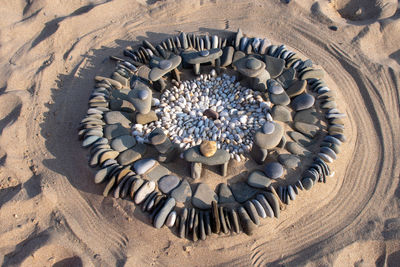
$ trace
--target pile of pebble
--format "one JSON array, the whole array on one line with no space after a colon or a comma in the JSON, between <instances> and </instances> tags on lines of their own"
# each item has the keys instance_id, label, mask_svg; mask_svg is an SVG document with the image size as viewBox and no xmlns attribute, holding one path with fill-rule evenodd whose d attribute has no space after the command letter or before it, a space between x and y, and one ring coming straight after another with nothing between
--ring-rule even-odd
<instances>
[{"instance_id":1,"label":"pile of pebble","mask_svg":"<svg viewBox=\"0 0 400 267\"><path fill-rule=\"evenodd\" d=\"M283 45L273 45L266 39L246 37L239 28L237 33L225 38L207 35L203 36L181 33L164 41L156 46L145 40L138 49L126 48L123 54L129 58L110 57L118 63L111 77L95 76L96 85L90 97L87 114L80 124L79 132L83 146L90 149L89 166L99 168L93 182L106 184L102 195L130 199L144 211L149 213L154 227L177 227L179 236L189 238L195 241L213 234L245 233L251 236L260 222L260 218L279 218L280 212L303 190L309 190L318 182L324 182L334 174L329 166L337 157L342 143L346 141L344 134L344 114L339 112L335 101L337 93L330 89L323 80L325 72L314 67L311 60L304 60ZM251 171L246 180L228 184L221 183L216 191L201 181L202 165L221 165L221 176L227 176L229 159L243 160L251 159L258 163L259 167ZM191 178L181 178L170 173L167 163L179 160L179 155L190 164ZM292 185L282 179L289 169L306 169ZM198 78L181 82L180 73L191 68ZM214 69L208 74L201 74L201 64L211 64ZM146 157L151 146L159 153L157 158ZM234 77L226 74L217 75L226 69L236 70ZM302 159L312 159L312 163L305 168ZM157 90L161 92L160 100L152 96ZM276 158L271 151L279 152ZM192 180L200 181L193 186Z\"/></svg>"}]
</instances>

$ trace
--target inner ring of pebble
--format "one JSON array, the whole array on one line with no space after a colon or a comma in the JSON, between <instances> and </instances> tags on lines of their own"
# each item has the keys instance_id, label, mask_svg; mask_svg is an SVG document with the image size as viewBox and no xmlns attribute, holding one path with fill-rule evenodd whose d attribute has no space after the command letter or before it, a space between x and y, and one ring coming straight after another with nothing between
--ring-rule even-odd
<instances>
[{"instance_id":1,"label":"inner ring of pebble","mask_svg":"<svg viewBox=\"0 0 400 267\"><path fill-rule=\"evenodd\" d=\"M282 210L303 190L309 190L318 182L326 182L334 173L329 165L337 158L342 143L346 141L344 134L344 122L346 115L338 111L335 92L324 81L324 71L316 67L310 59L305 59L282 45L273 45L267 38L247 37L240 29L236 32L221 36L205 34L201 35L181 33L155 45L146 40L137 48L127 47L123 52L123 56L109 56L117 65L110 77L95 76L96 85L89 99L89 108L85 117L81 122L79 132L83 147L90 148L89 165L97 170L93 178L96 184L104 184L103 195L130 200L147 212L155 228L169 227L177 236L195 241L204 239L215 234L238 234L242 232L251 236L264 219L278 219ZM201 179L205 166L219 166L220 171L213 175L225 177L232 161L253 161L255 166L243 180L228 184L220 183L217 188L212 188ZM190 170L190 177L179 177L171 173L169 166L182 163ZM289 172L297 172L296 181L285 180L285 175Z\"/></svg>"}]
</instances>

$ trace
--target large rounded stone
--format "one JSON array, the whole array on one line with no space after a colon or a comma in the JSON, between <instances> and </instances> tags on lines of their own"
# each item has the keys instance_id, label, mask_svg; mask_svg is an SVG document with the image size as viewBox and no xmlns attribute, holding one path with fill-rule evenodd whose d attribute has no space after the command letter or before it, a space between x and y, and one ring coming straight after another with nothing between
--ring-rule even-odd
<instances>
[{"instance_id":1,"label":"large rounded stone","mask_svg":"<svg viewBox=\"0 0 400 267\"><path fill-rule=\"evenodd\" d=\"M171 191L177 187L180 181L179 177L172 175L168 175L161 178L158 183L158 188L159 186L160 191L166 194L170 193Z\"/></svg>"},{"instance_id":2,"label":"large rounded stone","mask_svg":"<svg viewBox=\"0 0 400 267\"><path fill-rule=\"evenodd\" d=\"M305 93L302 94L294 98L291 104L293 109L296 111L304 110L307 109L311 108L314 104L315 103L315 99L312 95Z\"/></svg>"},{"instance_id":3,"label":"large rounded stone","mask_svg":"<svg viewBox=\"0 0 400 267\"><path fill-rule=\"evenodd\" d=\"M266 149L271 149L277 146L279 143L283 135L284 131L283 127L279 124L275 122L275 127L274 131L270 134L265 134L261 131L257 131L254 138L255 144L261 148Z\"/></svg>"},{"instance_id":4,"label":"large rounded stone","mask_svg":"<svg viewBox=\"0 0 400 267\"><path fill-rule=\"evenodd\" d=\"M283 167L280 163L276 162L270 162L272 163L268 163L264 168L264 171L267 177L272 179L276 179L282 176L284 171Z\"/></svg>"}]
</instances>

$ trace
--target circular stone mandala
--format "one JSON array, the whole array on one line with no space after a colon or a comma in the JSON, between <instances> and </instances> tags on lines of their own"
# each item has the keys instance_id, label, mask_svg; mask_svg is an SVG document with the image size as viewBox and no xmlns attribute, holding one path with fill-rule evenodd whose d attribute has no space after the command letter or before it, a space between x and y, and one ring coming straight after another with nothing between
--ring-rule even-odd
<instances>
[{"instance_id":1,"label":"circular stone mandala","mask_svg":"<svg viewBox=\"0 0 400 267\"><path fill-rule=\"evenodd\" d=\"M239 28L238 33L223 37L181 33L162 42L155 47L147 40L137 49L128 48L123 51L126 58L110 57L118 63L110 78L96 75L96 85L90 97L87 115L81 122L80 136L84 147L90 147L90 167L100 167L94 177L95 183L104 183L103 196L111 194L116 198L130 199L149 214L154 227L176 227L179 237L204 240L213 233L244 233L251 235L261 222L260 218L279 218L280 212L303 190L309 190L318 182L325 182L333 173L328 164L334 161L345 138L343 134L345 114L339 112L335 103L336 94L323 80L325 71L314 67L311 59L304 60L283 45L273 45L266 39L245 37ZM220 183L215 189L202 178L202 170L207 166L219 166L220 170L212 175L226 178L231 159L240 162L253 161L251 169L244 179ZM171 172L173 163L184 169L190 169L190 177L179 177ZM296 174L296 181L285 179L289 172Z\"/></svg>"}]
</instances>

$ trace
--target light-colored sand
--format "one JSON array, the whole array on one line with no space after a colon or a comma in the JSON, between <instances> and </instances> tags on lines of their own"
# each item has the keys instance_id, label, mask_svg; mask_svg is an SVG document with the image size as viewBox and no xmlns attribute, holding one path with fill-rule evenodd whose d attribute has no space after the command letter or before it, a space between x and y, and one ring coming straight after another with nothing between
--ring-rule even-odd
<instances>
[{"instance_id":1,"label":"light-colored sand","mask_svg":"<svg viewBox=\"0 0 400 267\"><path fill-rule=\"evenodd\" d=\"M399 87L400 81L400 11L395 14L397 1L377 1L380 5L368 6L355 14L352 8L357 1L293 1L287 5L278 0L262 1L205 0L195 1L129 1L71 1L32 0L28 1L4 1L0 6L0 124L0 262L5 266L83 266L222 266L282 266L399 266L400 258L399 177L400 133ZM88 167L86 160L88 151L81 148L76 129L86 110L95 75L110 75L115 63L108 61L108 55L120 55L123 48L149 38L154 44L181 30L188 32L205 32L236 31L239 26L249 36L267 37L277 44L284 44L310 58L329 73L328 84L340 93L339 107L348 114L346 133L348 139L338 160L333 165L337 175L326 184L318 184L311 192L302 192L278 220L266 220L254 236L216 237L197 243L179 239L167 229L156 230L149 224L148 217L135 208L132 202L102 197L102 185L93 184L93 170ZM328 30L331 25L338 25L338 31ZM231 167L230 176L241 169Z\"/></svg>"}]
</instances>

